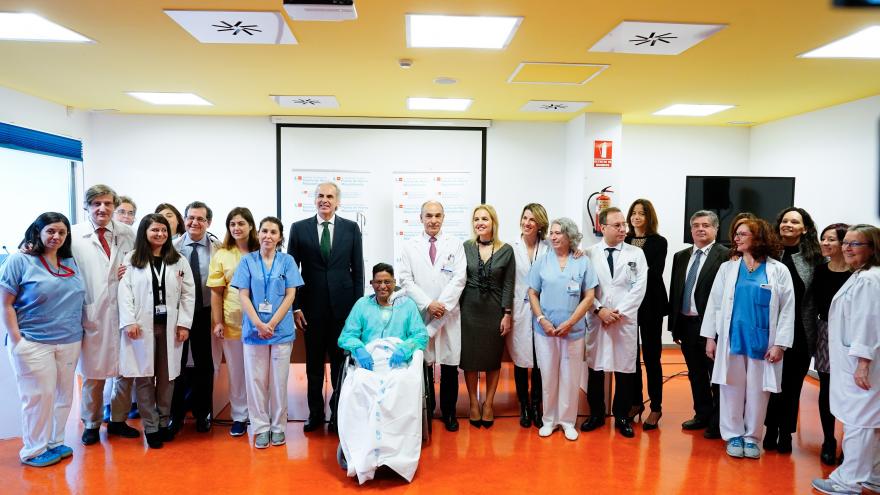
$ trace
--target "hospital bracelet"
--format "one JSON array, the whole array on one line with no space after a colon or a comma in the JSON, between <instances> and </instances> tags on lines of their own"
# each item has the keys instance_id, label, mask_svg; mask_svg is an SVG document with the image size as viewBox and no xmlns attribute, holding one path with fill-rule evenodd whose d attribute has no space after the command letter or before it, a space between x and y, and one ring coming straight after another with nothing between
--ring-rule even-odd
<instances>
[{"instance_id":1,"label":"hospital bracelet","mask_svg":"<svg viewBox=\"0 0 880 495\"><path fill-rule=\"evenodd\" d=\"M543 319L545 319L545 316L542 314L537 317L537 321L539 322Z\"/></svg>"}]
</instances>

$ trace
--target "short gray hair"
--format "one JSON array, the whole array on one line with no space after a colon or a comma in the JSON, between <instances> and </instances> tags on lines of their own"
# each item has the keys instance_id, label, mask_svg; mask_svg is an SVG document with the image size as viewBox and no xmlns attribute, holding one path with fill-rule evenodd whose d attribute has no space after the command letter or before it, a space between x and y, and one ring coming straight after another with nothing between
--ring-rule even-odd
<instances>
[{"instance_id":1,"label":"short gray hair","mask_svg":"<svg viewBox=\"0 0 880 495\"><path fill-rule=\"evenodd\" d=\"M119 196L117 194L112 188L104 184L95 184L87 189L85 193L84 205L85 209L88 209L91 202L96 198L105 195L111 195L114 203L114 208L119 206L120 202Z\"/></svg>"},{"instance_id":2,"label":"short gray hair","mask_svg":"<svg viewBox=\"0 0 880 495\"><path fill-rule=\"evenodd\" d=\"M708 210L700 210L691 215L689 222L689 225L692 225L695 219L701 217L709 217L712 224L716 229L716 230L720 228L720 222L718 217L716 213L712 211Z\"/></svg>"},{"instance_id":3,"label":"short gray hair","mask_svg":"<svg viewBox=\"0 0 880 495\"><path fill-rule=\"evenodd\" d=\"M556 219L551 222L551 226L555 224L559 226L563 235L564 235L569 239L570 245L570 250L574 250L580 243L583 237L576 223L568 217L561 217Z\"/></svg>"},{"instance_id":4,"label":"short gray hair","mask_svg":"<svg viewBox=\"0 0 880 495\"><path fill-rule=\"evenodd\" d=\"M341 197L341 190L337 183L330 181L320 183L316 186L314 195L317 196L319 189L323 186L331 186L335 188L336 194L336 198L338 201Z\"/></svg>"},{"instance_id":5,"label":"short gray hair","mask_svg":"<svg viewBox=\"0 0 880 495\"><path fill-rule=\"evenodd\" d=\"M446 213L445 212L443 205L440 201L433 199L424 202L421 206L420 212L420 216L423 214L426 207L431 204L435 204L440 206L442 212Z\"/></svg>"},{"instance_id":6,"label":"short gray hair","mask_svg":"<svg viewBox=\"0 0 880 495\"><path fill-rule=\"evenodd\" d=\"M131 197L124 195L120 196L119 197L119 204L121 204L126 203L131 204L136 214L137 209L137 205Z\"/></svg>"}]
</instances>

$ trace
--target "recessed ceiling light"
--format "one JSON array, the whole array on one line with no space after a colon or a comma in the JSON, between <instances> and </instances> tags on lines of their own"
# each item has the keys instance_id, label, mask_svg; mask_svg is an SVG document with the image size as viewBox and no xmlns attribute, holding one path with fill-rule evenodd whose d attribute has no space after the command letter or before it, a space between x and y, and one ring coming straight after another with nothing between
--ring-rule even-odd
<instances>
[{"instance_id":1,"label":"recessed ceiling light","mask_svg":"<svg viewBox=\"0 0 880 495\"><path fill-rule=\"evenodd\" d=\"M433 80L434 84L443 85L449 85L456 84L457 80L453 78L449 77L438 77Z\"/></svg>"},{"instance_id":2,"label":"recessed ceiling light","mask_svg":"<svg viewBox=\"0 0 880 495\"><path fill-rule=\"evenodd\" d=\"M522 17L461 16L406 14L407 47L463 48L503 49L508 45L522 20Z\"/></svg>"},{"instance_id":3,"label":"recessed ceiling light","mask_svg":"<svg viewBox=\"0 0 880 495\"><path fill-rule=\"evenodd\" d=\"M68 42L93 43L94 41L88 38L35 14L27 13L0 13L0 40L36 41L51 42Z\"/></svg>"},{"instance_id":4,"label":"recessed ceiling light","mask_svg":"<svg viewBox=\"0 0 880 495\"><path fill-rule=\"evenodd\" d=\"M212 106L212 103L193 93L178 93L156 92L127 92L128 95L146 102L157 105L178 105L201 106Z\"/></svg>"},{"instance_id":5,"label":"recessed ceiling light","mask_svg":"<svg viewBox=\"0 0 880 495\"><path fill-rule=\"evenodd\" d=\"M653 113L653 115L668 116L708 116L734 107L734 105L697 104L674 104Z\"/></svg>"},{"instance_id":6,"label":"recessed ceiling light","mask_svg":"<svg viewBox=\"0 0 880 495\"><path fill-rule=\"evenodd\" d=\"M798 56L801 58L880 58L880 26L870 26L855 33Z\"/></svg>"},{"instance_id":7,"label":"recessed ceiling light","mask_svg":"<svg viewBox=\"0 0 880 495\"><path fill-rule=\"evenodd\" d=\"M432 110L455 111L464 111L469 108L473 100L464 98L436 98L410 97L407 100L407 106L409 110Z\"/></svg>"}]
</instances>

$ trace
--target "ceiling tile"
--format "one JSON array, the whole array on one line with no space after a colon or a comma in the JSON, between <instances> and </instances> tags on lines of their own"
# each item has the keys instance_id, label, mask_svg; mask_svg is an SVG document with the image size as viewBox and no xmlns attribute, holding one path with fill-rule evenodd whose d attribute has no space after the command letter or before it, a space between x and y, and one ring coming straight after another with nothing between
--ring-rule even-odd
<instances>
[{"instance_id":1,"label":"ceiling tile","mask_svg":"<svg viewBox=\"0 0 880 495\"><path fill-rule=\"evenodd\" d=\"M607 65L595 64L562 63L542 62L521 62L508 79L508 83L540 84L582 85L589 81L610 66Z\"/></svg>"}]
</instances>

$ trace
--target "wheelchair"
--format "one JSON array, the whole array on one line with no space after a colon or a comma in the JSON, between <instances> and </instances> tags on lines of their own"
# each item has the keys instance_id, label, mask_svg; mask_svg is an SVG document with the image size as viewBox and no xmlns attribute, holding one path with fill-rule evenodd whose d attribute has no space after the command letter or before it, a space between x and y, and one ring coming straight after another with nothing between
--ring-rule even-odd
<instances>
[{"instance_id":1,"label":"wheelchair","mask_svg":"<svg viewBox=\"0 0 880 495\"><path fill-rule=\"evenodd\" d=\"M422 370L422 377L420 394L422 399L422 429L422 446L426 445L430 443L432 428L432 423L431 421L433 413L428 407L428 387L433 387L433 383L430 382L432 376L427 371L423 363ZM342 387L348 372L356 367L354 359L349 351L345 351L343 360L336 385L337 397L341 396ZM338 465L343 470L348 470L348 465L343 452L341 441L337 446L336 456Z\"/></svg>"}]
</instances>

